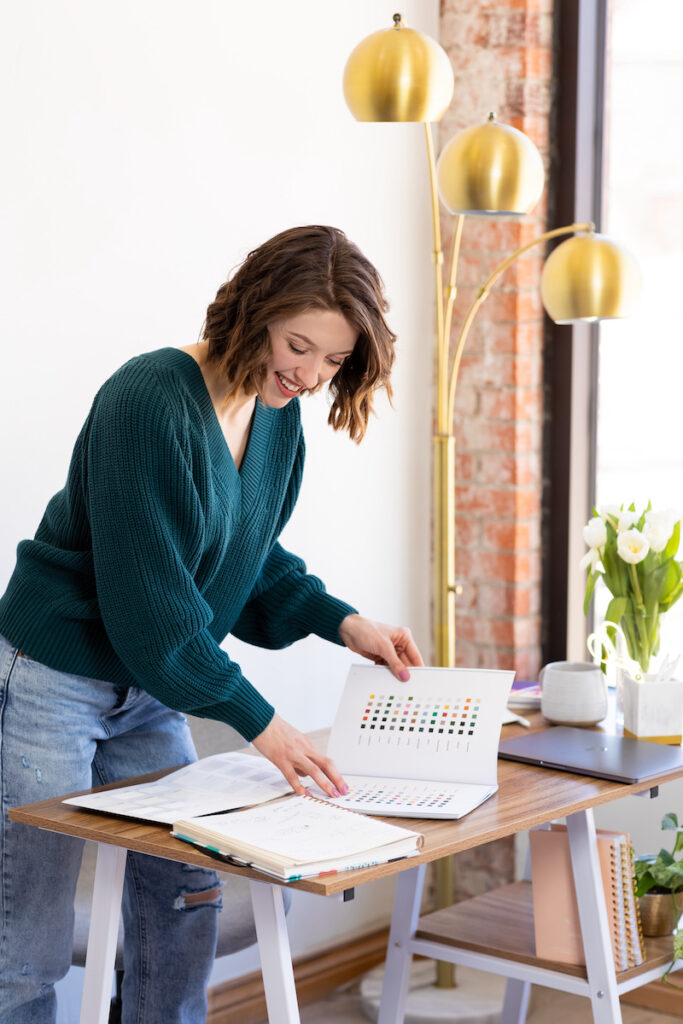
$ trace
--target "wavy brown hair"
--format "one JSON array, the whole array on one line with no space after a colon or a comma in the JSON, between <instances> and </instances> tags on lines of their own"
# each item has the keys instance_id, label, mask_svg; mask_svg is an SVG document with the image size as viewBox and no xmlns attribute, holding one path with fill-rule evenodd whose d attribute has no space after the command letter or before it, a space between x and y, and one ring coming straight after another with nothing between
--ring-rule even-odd
<instances>
[{"instance_id":1,"label":"wavy brown hair","mask_svg":"<svg viewBox=\"0 0 683 1024\"><path fill-rule=\"evenodd\" d=\"M202 337L208 344L208 361L220 368L228 382L228 397L243 389L247 394L258 393L272 348L267 326L276 320L312 309L339 311L358 335L354 349L328 384L332 400L328 421L335 430L348 429L351 438L359 443L366 431L374 390L384 386L391 400L390 373L394 358L395 336L383 317L388 308L381 278L373 265L339 228L314 225L285 230L249 253L232 277L219 288L215 300L209 305Z\"/></svg>"}]
</instances>

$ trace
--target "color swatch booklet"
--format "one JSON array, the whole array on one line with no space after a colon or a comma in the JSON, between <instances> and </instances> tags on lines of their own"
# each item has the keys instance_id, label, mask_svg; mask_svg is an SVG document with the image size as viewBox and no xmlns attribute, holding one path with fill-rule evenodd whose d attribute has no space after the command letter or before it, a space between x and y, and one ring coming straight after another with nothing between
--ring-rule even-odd
<instances>
[{"instance_id":1,"label":"color swatch booklet","mask_svg":"<svg viewBox=\"0 0 683 1024\"><path fill-rule=\"evenodd\" d=\"M358 665L351 668L333 725L328 751L350 788L349 794L333 802L366 813L422 818L455 819L467 814L497 790L497 749L508 697L514 675L513 671L443 668L412 668L410 681L402 684L384 667Z\"/></svg>"}]
</instances>

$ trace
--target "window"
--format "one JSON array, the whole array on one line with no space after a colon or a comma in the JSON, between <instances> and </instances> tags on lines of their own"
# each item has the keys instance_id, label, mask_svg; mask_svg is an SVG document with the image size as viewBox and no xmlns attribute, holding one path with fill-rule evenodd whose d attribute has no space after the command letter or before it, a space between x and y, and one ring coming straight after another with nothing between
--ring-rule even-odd
<instances>
[{"instance_id":1,"label":"window","mask_svg":"<svg viewBox=\"0 0 683 1024\"><path fill-rule=\"evenodd\" d=\"M600 324L599 336L595 495L598 504L628 501L683 511L683 243L683 126L677 104L683 90L683 5L677 0L609 0L606 47L602 230L624 243L637 257L643 276L643 296L637 315L626 321ZM683 603L679 602L662 621L662 649L683 650Z\"/></svg>"}]
</instances>

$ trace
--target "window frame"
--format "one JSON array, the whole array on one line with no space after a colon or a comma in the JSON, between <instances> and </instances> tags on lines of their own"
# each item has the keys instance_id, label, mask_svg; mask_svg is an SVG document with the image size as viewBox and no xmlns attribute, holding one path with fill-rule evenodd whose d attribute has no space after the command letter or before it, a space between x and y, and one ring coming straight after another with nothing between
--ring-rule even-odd
<instances>
[{"instance_id":1,"label":"window frame","mask_svg":"<svg viewBox=\"0 0 683 1024\"><path fill-rule=\"evenodd\" d=\"M582 529L595 501L599 325L558 326L548 321L545 334L544 368L546 436L545 465L543 594L544 622L542 655L544 662L563 659L585 660L588 622L583 613L584 579L577 566L584 551ZM556 142L551 170L552 191L548 220L553 226L591 220L600 231L603 187L606 51L609 0L558 0L555 24L555 57L557 92L551 129Z\"/></svg>"}]
</instances>

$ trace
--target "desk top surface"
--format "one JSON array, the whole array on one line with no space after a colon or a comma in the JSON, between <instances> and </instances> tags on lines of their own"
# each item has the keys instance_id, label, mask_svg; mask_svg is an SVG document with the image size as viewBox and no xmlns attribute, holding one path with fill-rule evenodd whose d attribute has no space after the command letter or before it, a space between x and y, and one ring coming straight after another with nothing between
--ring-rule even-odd
<instances>
[{"instance_id":1,"label":"desk top surface","mask_svg":"<svg viewBox=\"0 0 683 1024\"><path fill-rule=\"evenodd\" d=\"M424 845L418 856L391 863L288 884L294 887L323 895L331 895L346 889L516 833L557 818L641 792L683 776L682 770L630 785L512 762L498 761L499 792L459 821L385 818L391 823L402 824L424 834ZM273 882L267 876L220 861L171 836L168 826L116 817L64 804L62 796L10 810L10 817L16 821L58 832L127 848L159 857L190 863ZM503 737L510 738L523 732L520 726L504 726ZM167 773L158 771L139 780L150 781ZM535 727L544 727L544 720L538 714L533 716ZM129 784L121 781L106 788Z\"/></svg>"}]
</instances>

